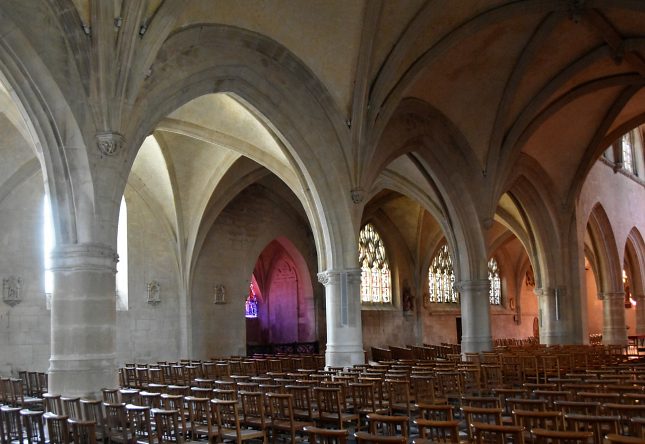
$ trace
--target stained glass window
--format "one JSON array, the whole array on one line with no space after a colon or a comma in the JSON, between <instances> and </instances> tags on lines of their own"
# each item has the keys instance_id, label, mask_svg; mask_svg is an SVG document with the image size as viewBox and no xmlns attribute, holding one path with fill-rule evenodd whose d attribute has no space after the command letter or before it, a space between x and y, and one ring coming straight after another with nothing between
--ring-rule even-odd
<instances>
[{"instance_id":1,"label":"stained glass window","mask_svg":"<svg viewBox=\"0 0 645 444\"><path fill-rule=\"evenodd\" d=\"M258 318L258 300L253 287L253 283L250 283L249 289L249 293L246 300L245 305L245 318Z\"/></svg>"},{"instance_id":2,"label":"stained glass window","mask_svg":"<svg viewBox=\"0 0 645 444\"><path fill-rule=\"evenodd\" d=\"M452 260L446 243L439 250L433 259L429 268L428 277L429 286L428 301L432 303L459 303L459 294L454 288L455 278Z\"/></svg>"},{"instance_id":3,"label":"stained glass window","mask_svg":"<svg viewBox=\"0 0 645 444\"><path fill-rule=\"evenodd\" d=\"M499 270L498 265L495 259L491 258L488 263L488 276L490 284L489 296L489 300L491 305L501 305L501 283Z\"/></svg>"},{"instance_id":4,"label":"stained glass window","mask_svg":"<svg viewBox=\"0 0 645 444\"><path fill-rule=\"evenodd\" d=\"M359 262L361 266L361 303L389 304L392 302L391 289L391 275L386 251L384 245L380 236L372 224L366 224L360 232L359 237Z\"/></svg>"},{"instance_id":5,"label":"stained glass window","mask_svg":"<svg viewBox=\"0 0 645 444\"><path fill-rule=\"evenodd\" d=\"M623 168L630 173L634 173L633 156L633 152L632 133L628 132L622 136L621 142L622 144Z\"/></svg>"}]
</instances>

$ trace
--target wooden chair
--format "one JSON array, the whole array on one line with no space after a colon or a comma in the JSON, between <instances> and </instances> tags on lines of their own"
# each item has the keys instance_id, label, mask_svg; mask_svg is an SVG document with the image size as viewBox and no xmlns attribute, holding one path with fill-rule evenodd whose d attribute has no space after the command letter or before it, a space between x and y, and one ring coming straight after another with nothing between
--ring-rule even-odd
<instances>
[{"instance_id":1,"label":"wooden chair","mask_svg":"<svg viewBox=\"0 0 645 444\"><path fill-rule=\"evenodd\" d=\"M11 379L11 385L12 403L14 406L36 410L42 410L43 406L43 398L27 396L23 393L25 392L22 379Z\"/></svg>"},{"instance_id":2,"label":"wooden chair","mask_svg":"<svg viewBox=\"0 0 645 444\"><path fill-rule=\"evenodd\" d=\"M435 385L435 380L434 376L424 375L416 375L414 374L410 376L410 381L411 393L413 400L416 404L422 403L431 404L444 404L448 401L439 397L436 392Z\"/></svg>"},{"instance_id":3,"label":"wooden chair","mask_svg":"<svg viewBox=\"0 0 645 444\"><path fill-rule=\"evenodd\" d=\"M350 388L353 410L353 412L359 415L359 420L361 421L366 420L366 416L371 413L379 413L384 414L388 410L377 408L375 396L374 385L370 383L349 383Z\"/></svg>"},{"instance_id":4,"label":"wooden chair","mask_svg":"<svg viewBox=\"0 0 645 444\"><path fill-rule=\"evenodd\" d=\"M320 428L312 426L307 426L303 429L308 435L310 444L347 444L348 430L344 429L339 430Z\"/></svg>"},{"instance_id":5,"label":"wooden chair","mask_svg":"<svg viewBox=\"0 0 645 444\"><path fill-rule=\"evenodd\" d=\"M263 393L259 392L251 392L241 391L239 395L242 407L242 417L241 424L244 426L254 428L260 430L265 430L268 428L269 424L268 420L265 414L265 402Z\"/></svg>"},{"instance_id":6,"label":"wooden chair","mask_svg":"<svg viewBox=\"0 0 645 444\"><path fill-rule=\"evenodd\" d=\"M411 417L413 412L416 411L416 407L411 398L410 393L410 382L406 379L400 380L386 379L385 382L388 395L388 412L390 415L394 415L398 413Z\"/></svg>"},{"instance_id":7,"label":"wooden chair","mask_svg":"<svg viewBox=\"0 0 645 444\"><path fill-rule=\"evenodd\" d=\"M154 418L154 410L164 410L168 411L177 410L178 414L178 418L180 429L181 435L185 437L188 436L188 432L189 430L187 420L187 412L185 408L184 398L182 395L178 395L162 394L161 397L162 409L152 409L153 416Z\"/></svg>"},{"instance_id":8,"label":"wooden chair","mask_svg":"<svg viewBox=\"0 0 645 444\"><path fill-rule=\"evenodd\" d=\"M529 436L525 436L525 440L532 442L537 439L532 433L532 429L563 430L563 426L562 413L558 411L539 411L513 410L512 414L513 414L514 425L523 427L525 431L529 431Z\"/></svg>"},{"instance_id":9,"label":"wooden chair","mask_svg":"<svg viewBox=\"0 0 645 444\"><path fill-rule=\"evenodd\" d=\"M593 436L593 432L579 432L555 430L538 428L534 428L529 431L535 438L535 442L538 444L555 444L559 443L568 444L572 444L576 443L587 444Z\"/></svg>"},{"instance_id":10,"label":"wooden chair","mask_svg":"<svg viewBox=\"0 0 645 444\"><path fill-rule=\"evenodd\" d=\"M293 395L293 404L294 418L297 420L310 422L314 420L311 398L311 390L309 386L301 385L286 385L284 388L286 393Z\"/></svg>"},{"instance_id":11,"label":"wooden chair","mask_svg":"<svg viewBox=\"0 0 645 444\"><path fill-rule=\"evenodd\" d=\"M70 433L67 416L59 415L49 412L42 415L45 420L50 444L69 444L71 436Z\"/></svg>"},{"instance_id":12,"label":"wooden chair","mask_svg":"<svg viewBox=\"0 0 645 444\"><path fill-rule=\"evenodd\" d=\"M475 422L471 424L473 432L473 442L477 444L488 444L492 443L499 444L503 444L511 442L515 444L524 444L524 427L508 425L503 425Z\"/></svg>"},{"instance_id":13,"label":"wooden chair","mask_svg":"<svg viewBox=\"0 0 645 444\"><path fill-rule=\"evenodd\" d=\"M506 400L511 411L515 410L538 411L543 411L547 410L548 401L543 399L530 399L510 398Z\"/></svg>"},{"instance_id":14,"label":"wooden chair","mask_svg":"<svg viewBox=\"0 0 645 444\"><path fill-rule=\"evenodd\" d=\"M608 433L618 433L620 425L620 417L616 416L584 415L574 414L566 414L564 418L567 426L567 430L576 431L591 431L593 434L595 444L603 444L603 437Z\"/></svg>"},{"instance_id":15,"label":"wooden chair","mask_svg":"<svg viewBox=\"0 0 645 444\"><path fill-rule=\"evenodd\" d=\"M125 404L121 403L117 404L112 404L104 403L106 423L106 433L109 442L125 443L129 443L131 439L127 422L127 414Z\"/></svg>"},{"instance_id":16,"label":"wooden chair","mask_svg":"<svg viewBox=\"0 0 645 444\"><path fill-rule=\"evenodd\" d=\"M101 400L91 400L81 399L81 405L82 419L85 421L94 421L96 425L96 439L103 442L106 437L105 428L105 418L103 412L103 406Z\"/></svg>"},{"instance_id":17,"label":"wooden chair","mask_svg":"<svg viewBox=\"0 0 645 444\"><path fill-rule=\"evenodd\" d=\"M72 441L76 444L96 444L96 423L93 421L87 421L71 419L67 419L71 429Z\"/></svg>"},{"instance_id":18,"label":"wooden chair","mask_svg":"<svg viewBox=\"0 0 645 444\"><path fill-rule=\"evenodd\" d=\"M410 433L409 428L409 417L405 416L399 416L385 415L374 413L367 414L367 419L369 427L369 432L373 434L377 434L389 436L403 436L408 438Z\"/></svg>"},{"instance_id":19,"label":"wooden chair","mask_svg":"<svg viewBox=\"0 0 645 444\"><path fill-rule=\"evenodd\" d=\"M488 407L473 407L465 406L461 408L466 422L468 435L468 439L473 440L473 433L472 424L476 422L493 424L502 425L502 415L503 409L500 407L486 408Z\"/></svg>"},{"instance_id":20,"label":"wooden chair","mask_svg":"<svg viewBox=\"0 0 645 444\"><path fill-rule=\"evenodd\" d=\"M641 417L631 418L631 430L633 430L635 436L645 439L645 418Z\"/></svg>"},{"instance_id":21,"label":"wooden chair","mask_svg":"<svg viewBox=\"0 0 645 444\"><path fill-rule=\"evenodd\" d=\"M80 398L76 397L61 397L62 406L64 415L68 416L69 419L78 420L82 420L82 414L81 409Z\"/></svg>"},{"instance_id":22,"label":"wooden chair","mask_svg":"<svg viewBox=\"0 0 645 444\"><path fill-rule=\"evenodd\" d=\"M200 437L205 437L210 440L216 433L214 429L216 425L216 420L214 421L213 413L210 405L209 404L210 398L199 398L190 396L185 398L185 400L188 405L189 421L192 440L196 440Z\"/></svg>"},{"instance_id":23,"label":"wooden chair","mask_svg":"<svg viewBox=\"0 0 645 444\"><path fill-rule=\"evenodd\" d=\"M43 421L43 411L36 411L25 409L19 411L21 417L26 440L28 444L44 444L46 440Z\"/></svg>"},{"instance_id":24,"label":"wooden chair","mask_svg":"<svg viewBox=\"0 0 645 444\"><path fill-rule=\"evenodd\" d=\"M309 426L314 426L313 422L298 421L294 419L293 406L293 397L289 394L269 393L267 397L269 401L269 414L272 422L270 422L272 442L275 442L277 435L281 432L289 432L291 439L291 443L295 443L296 434L304 432L304 427Z\"/></svg>"},{"instance_id":25,"label":"wooden chair","mask_svg":"<svg viewBox=\"0 0 645 444\"><path fill-rule=\"evenodd\" d=\"M429 404L421 403L417 405L419 413L419 418L422 419L439 421L454 420L453 410L453 406L449 404Z\"/></svg>"},{"instance_id":26,"label":"wooden chair","mask_svg":"<svg viewBox=\"0 0 645 444\"><path fill-rule=\"evenodd\" d=\"M150 411L150 407L144 406L127 405L126 407L129 429L132 440L141 443L154 444L154 436L152 431Z\"/></svg>"},{"instance_id":27,"label":"wooden chair","mask_svg":"<svg viewBox=\"0 0 645 444\"><path fill-rule=\"evenodd\" d=\"M21 409L20 407L0 406L0 412L4 426L3 435L4 442L10 443L13 441L17 441L22 442L23 436L23 431L22 422L20 414Z\"/></svg>"},{"instance_id":28,"label":"wooden chair","mask_svg":"<svg viewBox=\"0 0 645 444\"><path fill-rule=\"evenodd\" d=\"M109 404L117 404L121 403L120 393L118 389L113 389L103 388L102 390L101 388L103 402ZM62 411L62 406L61 408L61 413Z\"/></svg>"},{"instance_id":29,"label":"wooden chair","mask_svg":"<svg viewBox=\"0 0 645 444\"><path fill-rule=\"evenodd\" d=\"M407 438L400 436L391 436L375 435L364 431L360 431L353 434L358 444L407 444Z\"/></svg>"},{"instance_id":30,"label":"wooden chair","mask_svg":"<svg viewBox=\"0 0 645 444\"><path fill-rule=\"evenodd\" d=\"M449 420L445 421L439 420L428 420L419 418L413 421L418 426L420 440L413 440L417 443L435 442L442 443L459 443L459 421L455 420Z\"/></svg>"},{"instance_id":31,"label":"wooden chair","mask_svg":"<svg viewBox=\"0 0 645 444\"><path fill-rule=\"evenodd\" d=\"M50 412L56 415L63 415L63 410L61 398L61 395L57 394L45 393L42 395L44 404L44 408L46 412Z\"/></svg>"},{"instance_id":32,"label":"wooden chair","mask_svg":"<svg viewBox=\"0 0 645 444\"><path fill-rule=\"evenodd\" d=\"M151 412L154 418L156 430L157 440L158 444L183 444L184 441L179 426L179 412L175 410L152 409Z\"/></svg>"},{"instance_id":33,"label":"wooden chair","mask_svg":"<svg viewBox=\"0 0 645 444\"><path fill-rule=\"evenodd\" d=\"M320 426L324 424L333 424L338 429L342 429L344 424L351 423L356 424L357 429L360 430L359 414L346 412L341 402L342 394L341 388L329 387L315 387L314 392L316 397L317 413L317 419Z\"/></svg>"},{"instance_id":34,"label":"wooden chair","mask_svg":"<svg viewBox=\"0 0 645 444\"><path fill-rule=\"evenodd\" d=\"M250 439L261 439L264 444L267 442L266 433L265 429L241 429L237 402L234 400L221 400L215 399L210 402L215 405L218 430L218 438L220 442L226 440L234 439L238 444Z\"/></svg>"},{"instance_id":35,"label":"wooden chair","mask_svg":"<svg viewBox=\"0 0 645 444\"><path fill-rule=\"evenodd\" d=\"M606 414L620 417L620 428L619 433L624 434L634 434L633 425L630 420L635 417L645 417L645 405L622 404L608 403L602 406Z\"/></svg>"}]
</instances>

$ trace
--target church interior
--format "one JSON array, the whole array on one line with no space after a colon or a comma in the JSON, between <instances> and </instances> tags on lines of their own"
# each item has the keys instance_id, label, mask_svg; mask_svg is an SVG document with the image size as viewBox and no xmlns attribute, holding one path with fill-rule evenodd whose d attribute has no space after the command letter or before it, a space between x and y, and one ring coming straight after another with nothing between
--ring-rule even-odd
<instances>
[{"instance_id":1,"label":"church interior","mask_svg":"<svg viewBox=\"0 0 645 444\"><path fill-rule=\"evenodd\" d=\"M326 366L341 368L373 362L373 349L458 343L462 354L490 353L497 346L521 342L548 346L627 345L645 337L645 2L625 0L509 1L259 0L214 2L207 0L3 0L0 4L0 272L4 283L0 313L0 376L13 377L26 370L47 373L50 392L91 397L119 384L118 370L127 364L219 359L299 350L322 356Z\"/></svg>"}]
</instances>

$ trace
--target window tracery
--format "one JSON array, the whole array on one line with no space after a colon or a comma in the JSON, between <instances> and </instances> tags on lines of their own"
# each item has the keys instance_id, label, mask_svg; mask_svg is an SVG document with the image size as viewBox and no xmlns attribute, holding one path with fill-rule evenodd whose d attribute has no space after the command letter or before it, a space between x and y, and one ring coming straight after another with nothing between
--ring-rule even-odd
<instances>
[{"instance_id":1,"label":"window tracery","mask_svg":"<svg viewBox=\"0 0 645 444\"><path fill-rule=\"evenodd\" d=\"M252 281L249 286L249 293L246 300L245 305L245 317L252 319L258 317L258 299L253 287Z\"/></svg>"},{"instance_id":2,"label":"window tracery","mask_svg":"<svg viewBox=\"0 0 645 444\"><path fill-rule=\"evenodd\" d=\"M634 173L633 154L632 132L630 131L622 136L621 141L622 154L623 162L623 168L630 173Z\"/></svg>"},{"instance_id":3,"label":"window tracery","mask_svg":"<svg viewBox=\"0 0 645 444\"><path fill-rule=\"evenodd\" d=\"M439 250L433 259L428 274L429 290L428 297L430 303L459 303L459 294L454 288L455 279L452 260L446 243Z\"/></svg>"},{"instance_id":4,"label":"window tracery","mask_svg":"<svg viewBox=\"0 0 645 444\"><path fill-rule=\"evenodd\" d=\"M391 276L388 259L385 246L380 236L372 224L366 224L359 234L359 262L361 266L361 302L365 304L389 304L392 302L391 291Z\"/></svg>"},{"instance_id":5,"label":"window tracery","mask_svg":"<svg viewBox=\"0 0 645 444\"><path fill-rule=\"evenodd\" d=\"M497 262L495 258L491 258L488 263L488 276L490 284L489 297L489 301L491 305L501 305L501 283L500 274Z\"/></svg>"}]
</instances>

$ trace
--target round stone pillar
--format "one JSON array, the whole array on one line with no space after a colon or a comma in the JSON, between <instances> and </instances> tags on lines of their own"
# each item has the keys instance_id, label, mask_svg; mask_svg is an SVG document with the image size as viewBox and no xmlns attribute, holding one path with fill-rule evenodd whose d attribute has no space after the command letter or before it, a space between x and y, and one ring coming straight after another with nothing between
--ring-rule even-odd
<instances>
[{"instance_id":1,"label":"round stone pillar","mask_svg":"<svg viewBox=\"0 0 645 444\"><path fill-rule=\"evenodd\" d=\"M561 308L563 292L563 289L548 288L536 288L534 291L538 298L539 339L541 344L550 345L562 344L566 343L568 333L566 327L565 322L562 318Z\"/></svg>"},{"instance_id":2,"label":"round stone pillar","mask_svg":"<svg viewBox=\"0 0 645 444\"><path fill-rule=\"evenodd\" d=\"M52 296L51 323L51 354L49 372L49 391L67 396L94 398L100 395L100 389L104 387L113 388L117 386L116 352L116 308L115 279L117 256L114 248L101 244L67 244L56 247L52 256L54 281L54 291Z\"/></svg>"},{"instance_id":3,"label":"round stone pillar","mask_svg":"<svg viewBox=\"0 0 645 444\"><path fill-rule=\"evenodd\" d=\"M636 333L634 334L641 335L645 335L645 294L634 294L633 297L636 302L635 312L636 320Z\"/></svg>"},{"instance_id":4,"label":"round stone pillar","mask_svg":"<svg viewBox=\"0 0 645 444\"><path fill-rule=\"evenodd\" d=\"M461 281L457 286L460 294L462 325L462 338L461 347L462 353L476 353L492 350L491 322L489 297L490 283L489 279L481 279L477 280Z\"/></svg>"},{"instance_id":5,"label":"round stone pillar","mask_svg":"<svg viewBox=\"0 0 645 444\"><path fill-rule=\"evenodd\" d=\"M602 294L603 306L603 344L608 345L627 345L627 334L625 318L625 294L622 290L617 292L607 292Z\"/></svg>"},{"instance_id":6,"label":"round stone pillar","mask_svg":"<svg viewBox=\"0 0 645 444\"><path fill-rule=\"evenodd\" d=\"M365 359L362 340L360 295L361 273L360 269L349 269L345 270L329 270L318 274L319 281L325 286L326 302L326 323L327 329L326 366L346 367L358 364L363 364Z\"/></svg>"}]
</instances>

